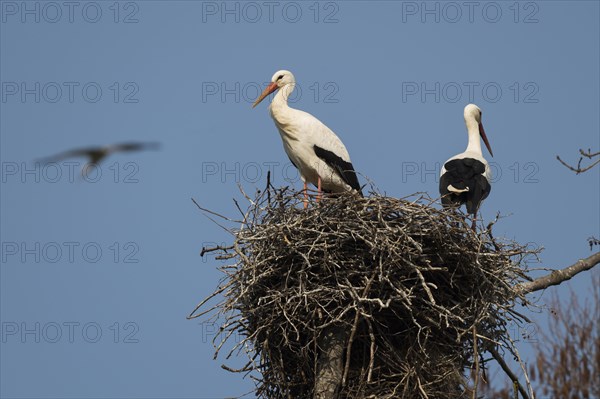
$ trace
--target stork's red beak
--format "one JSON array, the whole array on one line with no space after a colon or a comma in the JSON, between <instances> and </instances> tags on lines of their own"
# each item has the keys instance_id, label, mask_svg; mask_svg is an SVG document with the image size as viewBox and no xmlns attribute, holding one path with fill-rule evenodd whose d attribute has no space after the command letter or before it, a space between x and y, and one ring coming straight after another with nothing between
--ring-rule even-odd
<instances>
[{"instance_id":1,"label":"stork's red beak","mask_svg":"<svg viewBox=\"0 0 600 399\"><path fill-rule=\"evenodd\" d=\"M277 90L278 87L276 82L271 82L258 98L254 103L252 107L256 107L262 100L270 94Z\"/></svg>"},{"instance_id":2,"label":"stork's red beak","mask_svg":"<svg viewBox=\"0 0 600 399\"><path fill-rule=\"evenodd\" d=\"M479 124L479 132L488 150L492 157L493 157L493 153L485 132L484 128L481 122Z\"/></svg>"}]
</instances>

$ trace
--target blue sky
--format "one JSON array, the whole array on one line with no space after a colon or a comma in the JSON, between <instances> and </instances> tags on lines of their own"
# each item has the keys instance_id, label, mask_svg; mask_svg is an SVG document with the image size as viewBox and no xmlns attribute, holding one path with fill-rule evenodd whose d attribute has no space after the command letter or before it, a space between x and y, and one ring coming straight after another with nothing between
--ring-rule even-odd
<instances>
[{"instance_id":1,"label":"blue sky","mask_svg":"<svg viewBox=\"0 0 600 399\"><path fill-rule=\"evenodd\" d=\"M225 2L177 1L15 2L2 0L0 25L1 241L1 396L9 398L193 398L218 398L243 394L252 389L252 382L220 369L223 359L212 360L213 325L184 319L198 301L213 290L220 277L215 259L198 257L203 245L231 241L228 235L198 212L190 198L222 214L236 215L232 198L242 199L237 183L250 192L263 185L269 168L277 185L300 185L264 103L252 110L251 103L277 69L290 69L301 87L293 105L314 114L336 132L345 143L363 183L369 178L386 194L399 197L422 191L437 195L437 170L443 161L464 150L468 141L461 111L468 102L479 104L495 157L486 156L496 172L491 194L482 207L486 221L498 213L509 216L496 225L496 235L543 246L542 265L561 268L591 254L586 239L600 234L600 167L578 177L555 161L556 154L576 163L579 148L600 148L600 7L597 1L477 2L468 7L461 2ZM127 141L161 141L163 150L110 157L91 182L79 179L80 158L53 168L34 163L38 159L67 149ZM591 289L589 275L582 275L557 290L565 295L570 287L584 298ZM549 310L531 314L543 326ZM519 344L526 358L532 354L528 341Z\"/></svg>"}]
</instances>

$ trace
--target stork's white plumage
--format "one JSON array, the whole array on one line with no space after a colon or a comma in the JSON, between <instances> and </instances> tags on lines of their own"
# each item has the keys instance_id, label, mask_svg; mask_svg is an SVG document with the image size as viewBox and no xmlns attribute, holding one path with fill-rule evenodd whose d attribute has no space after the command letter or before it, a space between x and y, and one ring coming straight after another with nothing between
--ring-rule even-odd
<instances>
[{"instance_id":1,"label":"stork's white plumage","mask_svg":"<svg viewBox=\"0 0 600 399\"><path fill-rule=\"evenodd\" d=\"M271 115L282 138L284 149L290 160L299 171L304 184L305 200L307 196L307 182L317 186L319 194L323 191L336 193L355 189L362 196L361 189L348 152L345 146L335 133L320 121L309 113L289 107L287 102L288 98L295 88L295 78L291 72L284 70L280 70L273 75L270 85L266 88L253 105L254 108L267 96L274 91L278 90L269 108Z\"/></svg>"},{"instance_id":2,"label":"stork's white plumage","mask_svg":"<svg viewBox=\"0 0 600 399\"><path fill-rule=\"evenodd\" d=\"M443 205L448 206L459 206L466 203L467 213L475 215L481 203L489 194L491 190L491 174L489 166L482 154L480 139L482 138L490 154L494 156L481 121L482 112L479 107L473 104L468 104L464 110L464 117L469 139L466 151L447 160L441 170L440 187L439 187Z\"/></svg>"}]
</instances>

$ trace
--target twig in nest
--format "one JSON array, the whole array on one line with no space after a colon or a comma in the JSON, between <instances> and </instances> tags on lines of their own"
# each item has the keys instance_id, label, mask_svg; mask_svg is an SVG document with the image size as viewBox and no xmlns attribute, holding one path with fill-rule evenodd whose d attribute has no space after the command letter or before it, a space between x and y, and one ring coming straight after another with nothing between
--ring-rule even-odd
<instances>
[{"instance_id":1,"label":"twig in nest","mask_svg":"<svg viewBox=\"0 0 600 399\"><path fill-rule=\"evenodd\" d=\"M476 328L477 327L473 326L473 356L475 364L475 379L473 388L472 399L476 399L477 397L478 386L479 378L479 355L477 341L477 335Z\"/></svg>"},{"instance_id":2,"label":"twig in nest","mask_svg":"<svg viewBox=\"0 0 600 399\"><path fill-rule=\"evenodd\" d=\"M361 310L358 306L361 298L357 298L355 312L355 316L354 321L350 335L347 345L346 356L346 361L344 369L343 378L342 376L341 386L345 388L347 379L349 368L350 370L351 351L352 345L356 332L360 318ZM375 276L374 276L369 280L364 289L361 297L365 297L368 292L372 282Z\"/></svg>"},{"instance_id":3,"label":"twig in nest","mask_svg":"<svg viewBox=\"0 0 600 399\"><path fill-rule=\"evenodd\" d=\"M214 247L203 247L200 253L201 258L202 257L207 253L217 251L227 251L233 249L233 246L222 246L218 245Z\"/></svg>"}]
</instances>

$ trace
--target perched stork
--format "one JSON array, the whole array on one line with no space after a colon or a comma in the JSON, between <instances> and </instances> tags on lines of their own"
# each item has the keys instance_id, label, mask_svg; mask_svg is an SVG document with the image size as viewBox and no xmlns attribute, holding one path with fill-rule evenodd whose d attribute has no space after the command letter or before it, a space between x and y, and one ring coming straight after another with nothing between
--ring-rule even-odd
<instances>
[{"instance_id":1,"label":"perched stork","mask_svg":"<svg viewBox=\"0 0 600 399\"><path fill-rule=\"evenodd\" d=\"M442 196L442 205L447 206L459 206L466 203L467 213L474 215L473 227L474 229L477 212L481 203L489 194L491 190L491 175L489 166L482 154L480 136L492 157L494 157L481 120L482 112L479 107L473 104L468 104L464 110L464 118L468 133L468 145L465 152L459 154L447 160L442 167L439 189Z\"/></svg>"},{"instance_id":2,"label":"perched stork","mask_svg":"<svg viewBox=\"0 0 600 399\"><path fill-rule=\"evenodd\" d=\"M361 188L347 150L336 134L320 121L309 113L289 107L287 102L288 98L295 88L295 78L291 72L284 70L280 70L273 75L271 82L254 103L253 108L257 106L265 97L279 89L269 107L270 113L282 138L284 149L293 165L298 169L304 184L304 205L306 209L308 200L307 187L308 182L318 187L318 193L317 201L322 192L335 193L354 190L362 196Z\"/></svg>"}]
</instances>

